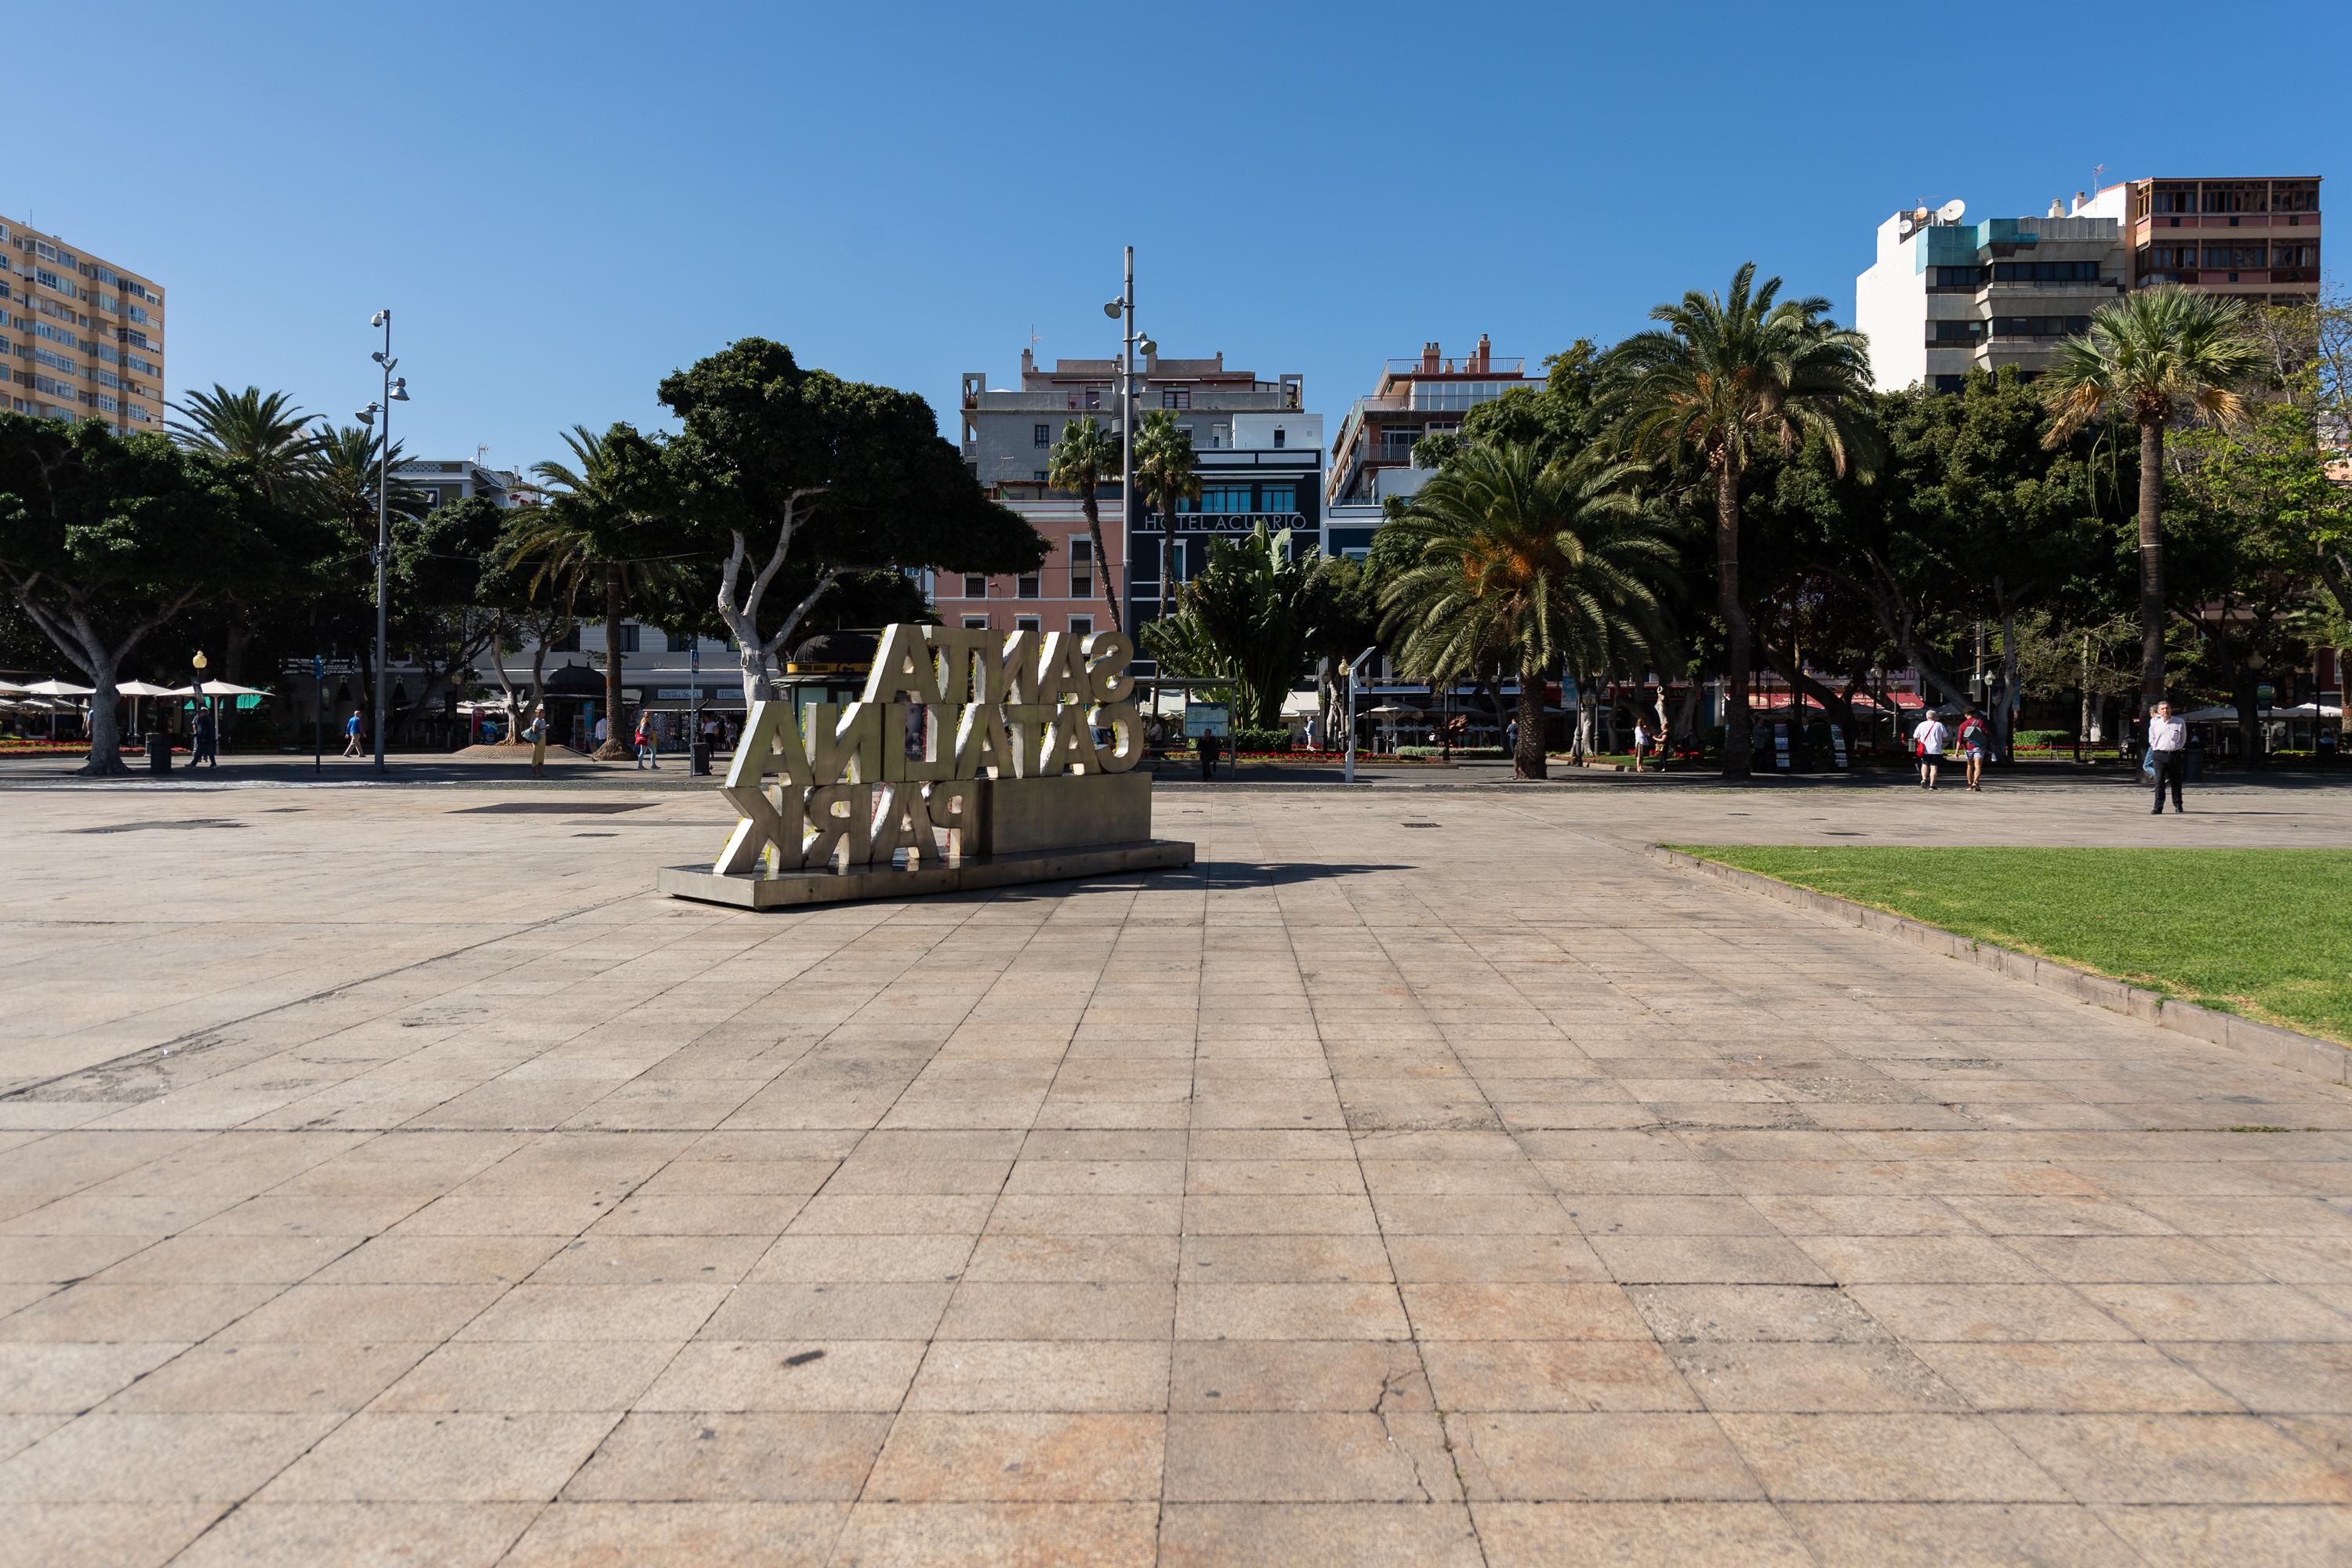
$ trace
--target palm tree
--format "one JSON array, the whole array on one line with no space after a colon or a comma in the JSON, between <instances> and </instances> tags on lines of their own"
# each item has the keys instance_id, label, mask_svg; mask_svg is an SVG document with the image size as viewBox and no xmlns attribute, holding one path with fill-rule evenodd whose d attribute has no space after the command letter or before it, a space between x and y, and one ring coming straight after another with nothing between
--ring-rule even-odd
<instances>
[{"instance_id":1,"label":"palm tree","mask_svg":"<svg viewBox=\"0 0 2352 1568\"><path fill-rule=\"evenodd\" d=\"M1135 479L1139 491L1159 511L1160 523L1160 576L1157 613L1172 615L1177 600L1173 559L1173 532L1179 507L1185 500L1197 500L1201 492L1191 434L1169 410L1150 413L1137 432L1134 447Z\"/></svg>"},{"instance_id":2,"label":"palm tree","mask_svg":"<svg viewBox=\"0 0 2352 1568\"><path fill-rule=\"evenodd\" d=\"M1118 463L1118 450L1096 419L1089 417L1082 423L1073 420L1066 422L1064 433L1049 452L1048 483L1077 493L1091 537L1094 562L1114 632L1122 628L1118 591L1110 581L1097 503L1097 489L1106 473Z\"/></svg>"},{"instance_id":3,"label":"palm tree","mask_svg":"<svg viewBox=\"0 0 2352 1568\"><path fill-rule=\"evenodd\" d=\"M2123 411L2137 424L2141 446L2138 500L2143 710L2149 712L2164 694L2166 613L2161 514L2165 428L2177 416L2199 417L2227 427L2242 422L2246 408L2236 389L2263 366L2262 349L2242 332L2243 306L2236 300L2201 294L2175 285L2159 285L2095 310L2087 333L2061 343L2041 382L2053 417L2043 445L2055 447L2105 412Z\"/></svg>"},{"instance_id":4,"label":"palm tree","mask_svg":"<svg viewBox=\"0 0 2352 1568\"><path fill-rule=\"evenodd\" d=\"M1503 663L1519 682L1516 777L1545 777L1544 697L1548 678L1564 665L1581 675L1667 654L1671 639L1660 599L1676 567L1677 547L1642 510L1629 485L1638 467L1599 460L1592 452L1544 464L1532 446L1468 444L1374 535L1373 553L1387 631L1401 664L1444 687Z\"/></svg>"},{"instance_id":5,"label":"palm tree","mask_svg":"<svg viewBox=\"0 0 2352 1568\"><path fill-rule=\"evenodd\" d=\"M649 585L660 569L637 552L635 531L642 519L631 500L614 431L600 436L581 425L561 437L572 454L573 462L541 461L530 470L552 494L528 521L519 521L510 541L510 564L535 562L534 591L543 584L553 584L569 599L595 580L600 578L604 600L607 739L594 754L599 760L616 760L632 754L622 735L624 598Z\"/></svg>"},{"instance_id":6,"label":"palm tree","mask_svg":"<svg viewBox=\"0 0 2352 1568\"><path fill-rule=\"evenodd\" d=\"M1743 475L1755 445L1769 440L1788 453L1808 434L1822 438L1840 474L1858 437L1852 412L1869 384L1866 338L1827 321L1828 300L1818 298L1776 301L1780 279L1754 287L1755 265L1749 261L1737 270L1727 298L1690 290L1679 304L1661 304L1650 315L1665 328L1635 334L1612 349L1602 363L1628 452L1643 458L1685 448L1702 461L1714 483L1719 611L1726 626L1726 774L1742 778L1749 773L1750 719L1748 692L1751 652L1750 631L1741 600L1739 561Z\"/></svg>"},{"instance_id":7,"label":"palm tree","mask_svg":"<svg viewBox=\"0 0 2352 1568\"><path fill-rule=\"evenodd\" d=\"M311 420L281 392L265 394L253 384L236 393L216 384L209 393L190 391L184 402L168 405L183 417L166 423L173 438L181 445L247 464L263 498L273 501L291 496L307 479L319 446L319 437L310 428Z\"/></svg>"},{"instance_id":8,"label":"palm tree","mask_svg":"<svg viewBox=\"0 0 2352 1568\"><path fill-rule=\"evenodd\" d=\"M1182 675L1230 676L1235 688L1235 727L1272 731L1282 727L1282 708L1296 679L1306 669L1315 613L1322 602L1318 579L1321 555L1312 549L1294 557L1289 531L1275 535L1261 522L1249 541L1214 543L1205 567L1183 586L1176 612L1154 620L1146 631L1154 658Z\"/></svg>"},{"instance_id":9,"label":"palm tree","mask_svg":"<svg viewBox=\"0 0 2352 1568\"><path fill-rule=\"evenodd\" d=\"M311 437L311 450L299 481L299 497L320 515L342 523L357 541L372 545L376 533L377 492L383 468L382 446L374 430L360 426L336 427L320 419ZM425 509L425 494L398 476L397 470L403 460L403 446L395 441L391 447L392 479L387 509L394 518L416 515Z\"/></svg>"}]
</instances>

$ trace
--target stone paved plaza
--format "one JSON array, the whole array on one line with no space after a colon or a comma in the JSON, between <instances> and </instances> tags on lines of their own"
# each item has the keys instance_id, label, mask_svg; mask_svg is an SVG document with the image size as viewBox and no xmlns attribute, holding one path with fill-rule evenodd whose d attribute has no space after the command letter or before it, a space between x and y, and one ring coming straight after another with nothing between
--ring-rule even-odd
<instances>
[{"instance_id":1,"label":"stone paved plaza","mask_svg":"<svg viewBox=\"0 0 2352 1568\"><path fill-rule=\"evenodd\" d=\"M0 1563L35 1564L966 1564L2315 1563L2352 1561L2352 1110L2342 1090L1660 866L1648 841L2344 844L2352 791L2306 786L2207 790L2158 826L2122 785L2042 783L1972 796L1848 784L1732 791L1669 779L1474 789L1168 789L1161 830L1202 846L1192 872L922 904L747 915L653 896L654 868L710 856L725 827L709 794L586 785L0 791Z\"/></svg>"}]
</instances>

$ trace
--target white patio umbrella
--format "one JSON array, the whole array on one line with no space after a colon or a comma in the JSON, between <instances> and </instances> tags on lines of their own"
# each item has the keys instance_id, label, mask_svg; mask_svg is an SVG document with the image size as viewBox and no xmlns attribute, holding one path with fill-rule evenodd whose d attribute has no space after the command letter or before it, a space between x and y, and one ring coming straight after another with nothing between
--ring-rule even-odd
<instances>
[{"instance_id":1,"label":"white patio umbrella","mask_svg":"<svg viewBox=\"0 0 2352 1568\"><path fill-rule=\"evenodd\" d=\"M93 694L94 688L54 679L31 684L22 689L29 694L55 698L86 696Z\"/></svg>"},{"instance_id":2,"label":"white patio umbrella","mask_svg":"<svg viewBox=\"0 0 2352 1568\"><path fill-rule=\"evenodd\" d=\"M26 690L26 687L0 679L0 696L9 696L23 695Z\"/></svg>"},{"instance_id":3,"label":"white patio umbrella","mask_svg":"<svg viewBox=\"0 0 2352 1568\"><path fill-rule=\"evenodd\" d=\"M132 701L131 730L133 733L141 732L139 701L142 698L173 696L173 689L140 680L119 681L116 687L117 696L131 698Z\"/></svg>"}]
</instances>

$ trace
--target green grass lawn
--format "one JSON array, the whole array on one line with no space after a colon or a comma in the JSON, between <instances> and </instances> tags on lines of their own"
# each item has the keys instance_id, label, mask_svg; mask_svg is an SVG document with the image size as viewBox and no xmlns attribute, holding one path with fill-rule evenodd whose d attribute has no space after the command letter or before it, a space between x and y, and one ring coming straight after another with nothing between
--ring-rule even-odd
<instances>
[{"instance_id":1,"label":"green grass lawn","mask_svg":"<svg viewBox=\"0 0 2352 1568\"><path fill-rule=\"evenodd\" d=\"M1669 846L1687 853L1894 912L1969 936L2065 962L2205 1005L2352 1044L2352 850Z\"/></svg>"}]
</instances>

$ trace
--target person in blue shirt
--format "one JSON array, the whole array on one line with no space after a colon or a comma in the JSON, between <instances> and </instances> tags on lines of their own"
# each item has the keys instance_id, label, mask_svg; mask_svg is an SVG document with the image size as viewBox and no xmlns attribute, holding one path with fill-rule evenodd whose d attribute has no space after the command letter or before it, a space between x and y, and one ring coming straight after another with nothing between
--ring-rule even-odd
<instances>
[{"instance_id":1,"label":"person in blue shirt","mask_svg":"<svg viewBox=\"0 0 2352 1568\"><path fill-rule=\"evenodd\" d=\"M357 757L362 755L362 717L359 710L354 709L344 725L346 746L341 755L345 757Z\"/></svg>"}]
</instances>

